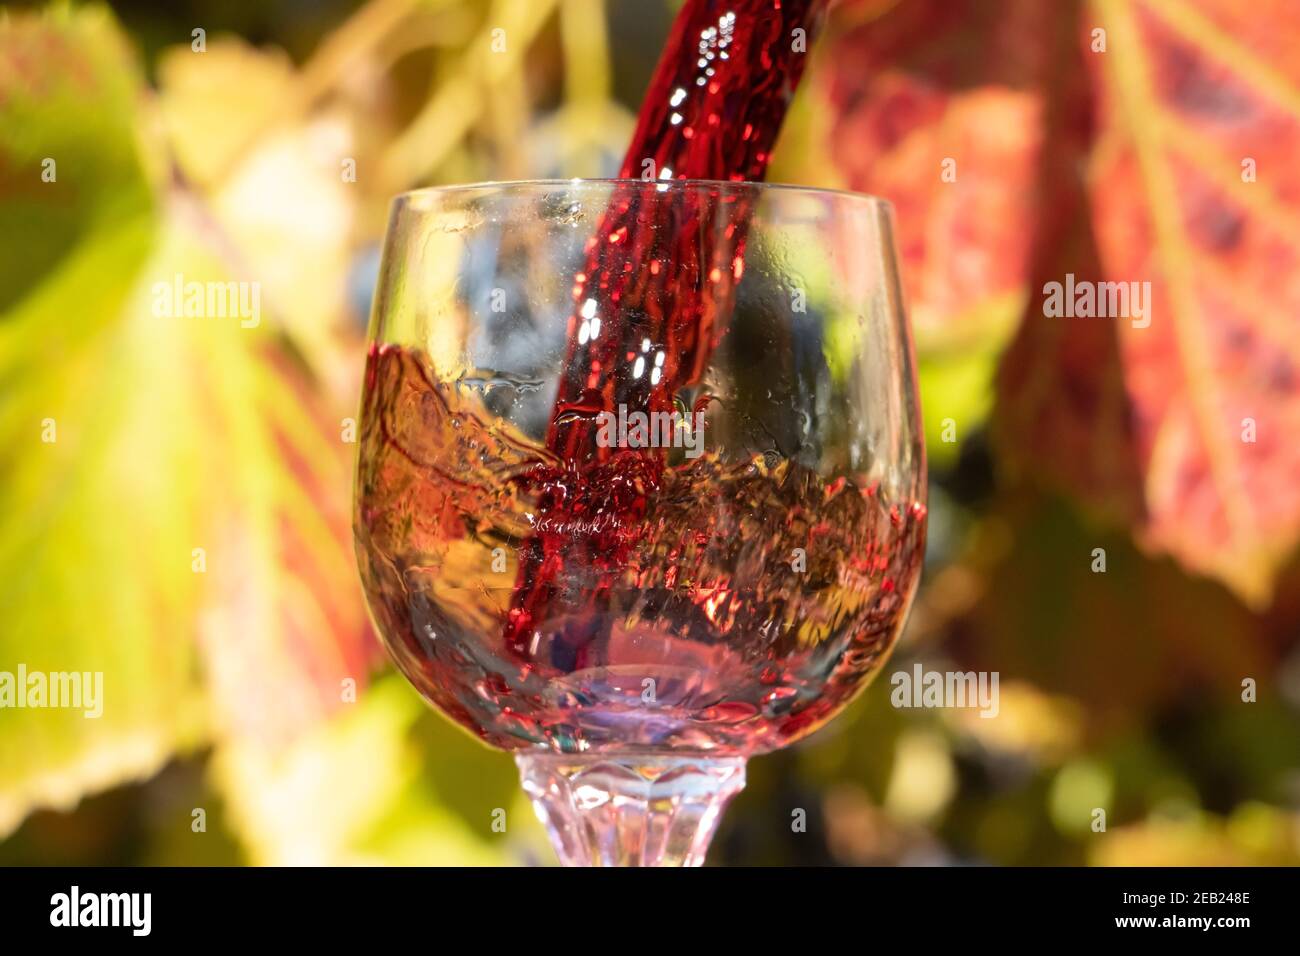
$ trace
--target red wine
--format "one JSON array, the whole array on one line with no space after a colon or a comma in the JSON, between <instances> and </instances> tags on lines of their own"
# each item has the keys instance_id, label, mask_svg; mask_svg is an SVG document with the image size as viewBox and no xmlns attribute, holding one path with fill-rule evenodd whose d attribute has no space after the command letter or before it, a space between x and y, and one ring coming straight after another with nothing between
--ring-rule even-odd
<instances>
[{"instance_id":1,"label":"red wine","mask_svg":"<svg viewBox=\"0 0 1300 956\"><path fill-rule=\"evenodd\" d=\"M533 441L447 381L421 352L388 345L371 348L366 375L355 525L363 579L381 632L401 670L428 699L485 740L501 748L547 747L572 753L666 748L749 754L781 746L827 721L882 663L897 634L918 574L924 542L924 506L914 501L886 501L878 487L840 477L827 481L795 458L727 457L715 449L676 461L662 448L629 448L598 440L600 416L620 407L655 415L671 411L708 368L744 274L748 192L702 186L671 190L637 181L616 187L574 280L565 362L544 443ZM651 84L622 172L626 178L762 179L824 4L818 0L687 0Z\"/></svg>"},{"instance_id":2,"label":"red wine","mask_svg":"<svg viewBox=\"0 0 1300 956\"><path fill-rule=\"evenodd\" d=\"M922 561L925 509L920 503L884 501L878 488L840 478L828 481L792 459L727 461L711 451L666 467L631 449L615 449L606 459L576 467L484 411L481 397L439 376L423 353L386 344L370 349L364 389L355 526L363 581L382 636L402 672L431 702L486 741L503 749L543 745L570 753L669 748L726 753L761 753L806 734L833 716L881 665L897 634ZM539 538L582 542L553 565L538 567L553 589L549 600L536 605L522 651L501 642L502 624L519 611L520 590L531 582L520 573L519 541ZM554 493L560 485L568 506L541 511L537 500Z\"/></svg>"},{"instance_id":3,"label":"red wine","mask_svg":"<svg viewBox=\"0 0 1300 956\"><path fill-rule=\"evenodd\" d=\"M621 406L651 414L670 412L680 387L700 378L731 309L734 287L743 275L746 209L736 209L719 235L702 226L712 203L746 201L718 190L651 190L640 184L618 190L588 246L585 266L574 281L575 310L569 319L567 360L548 434L548 448L566 464L545 479L536 507L556 525L572 526L565 510L582 497L578 488L592 479L583 469L608 460L612 452L595 441L598 416ZM688 0L675 21L646 96L619 175L629 179L761 180L826 4L824 0ZM542 526L524 551L515 605L507 623L505 643L522 656L536 622L557 597L553 571L564 561L592 562L602 540L548 535ZM648 476L656 476L663 456L646 450L634 467ZM637 367L650 351L661 361L652 375ZM585 630L569 635L576 645L596 637ZM579 618L586 629L601 618L595 614ZM588 596L597 607L604 595Z\"/></svg>"}]
</instances>

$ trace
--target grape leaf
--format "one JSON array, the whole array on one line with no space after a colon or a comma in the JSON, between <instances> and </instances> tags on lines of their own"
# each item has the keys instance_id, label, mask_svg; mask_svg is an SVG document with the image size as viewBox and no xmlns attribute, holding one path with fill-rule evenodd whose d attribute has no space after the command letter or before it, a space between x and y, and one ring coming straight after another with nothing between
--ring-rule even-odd
<instances>
[{"instance_id":1,"label":"grape leaf","mask_svg":"<svg viewBox=\"0 0 1300 956\"><path fill-rule=\"evenodd\" d=\"M916 340L927 443L931 462L941 466L954 460L958 443L982 425L992 405L991 387L998 356L1026 308L1031 249L1032 188L1044 149L1040 119L1045 99L1042 87L1051 65L1038 43L1029 41L1052 17L1041 3L1011 3L994 16L989 4L910 2L883 7L874 0L863 0L840 7L840 24L829 39L821 70L813 70L814 96L829 105L828 142L832 164L846 187L888 198L893 204L908 307Z\"/></svg>"},{"instance_id":2,"label":"grape leaf","mask_svg":"<svg viewBox=\"0 0 1300 956\"><path fill-rule=\"evenodd\" d=\"M12 827L33 805L70 805L85 792L153 771L174 752L213 740L282 747L342 705L345 679L363 684L375 654L355 580L347 523L348 445L299 361L269 321L254 326L241 315L189 315L159 306L161 291L176 282L250 281L231 266L214 226L191 196L173 192L165 203L150 167L167 153L151 136L139 73L107 12L95 7L7 18L0 33L0 190L5 228L0 235L0 262L21 264L21 274L7 275L0 317L0 510L7 524L0 545L0 670L78 671L103 674L103 716L56 708L0 709L0 833ZM56 160L57 177L42 180L44 157Z\"/></svg>"},{"instance_id":3,"label":"grape leaf","mask_svg":"<svg viewBox=\"0 0 1300 956\"><path fill-rule=\"evenodd\" d=\"M171 633L170 624L194 595L194 576L188 573L189 534L174 495L157 497L160 482L187 454L184 435L155 413L149 393L128 386L148 378L155 364L153 351L139 349L141 328L120 320L152 242L153 199L143 163L136 149L132 101L139 77L107 15L92 9L76 17L60 11L42 18L15 16L0 23L0 368L0 509L6 525L0 544L0 671L102 673L102 716L88 718L82 709L0 709L0 833L9 831L34 803L69 805L85 790L153 771L175 749L198 739L194 647ZM165 559L187 574L171 573L158 588L127 571L133 561ZM132 476L134 456L156 444L153 469Z\"/></svg>"},{"instance_id":4,"label":"grape leaf","mask_svg":"<svg viewBox=\"0 0 1300 956\"><path fill-rule=\"evenodd\" d=\"M1244 7L1230 0L1104 0L1056 3L912 1L879 12L879 3L862 3L873 16L843 32L830 58L829 100L837 113L834 153L850 184L895 198L921 350L934 327L962 342L975 304L1017 289L1028 303L999 375L998 423L1009 464L1053 481L1130 525L1145 548L1174 556L1188 571L1216 577L1256 607L1269 601L1275 575L1300 538L1300 459L1296 316L1300 285L1291 279L1300 245L1300 190L1288 176L1300 140L1300 71L1290 49L1300 10L1278 2ZM1044 314L1045 283L1074 281L1150 283L1146 316L1059 318ZM953 183L940 176L948 158L956 160Z\"/></svg>"},{"instance_id":5,"label":"grape leaf","mask_svg":"<svg viewBox=\"0 0 1300 956\"><path fill-rule=\"evenodd\" d=\"M1026 227L1033 215L1032 188L1044 143L1040 120L1044 97L1042 85L1053 64L1037 39L1052 22L1052 6L1035 2L993 3L910 0L831 38L824 69L814 75L834 116L829 146L833 163L849 188L882 196L894 203L909 308L920 352L960 351L991 336L1006 339L1023 307L1031 246ZM875 10L873 0L857 5Z\"/></svg>"},{"instance_id":6,"label":"grape leaf","mask_svg":"<svg viewBox=\"0 0 1300 956\"><path fill-rule=\"evenodd\" d=\"M1124 391L1135 425L1134 443L1142 477L1143 539L1153 547L1171 553L1191 569L1219 577L1250 602L1265 602L1275 573L1300 534L1300 441L1300 344L1295 317L1300 307L1300 284L1285 279L1296 270L1300 196L1287 180L1300 140L1300 86L1291 51L1271 42L1261 47L1262 24L1295 37L1300 12L1276 4L1273 18L1257 7L1211 0L1180 4L1147 1L1131 4L1097 3L1093 14L1108 32L1109 52L1090 61L1098 91L1097 132L1088 172L1093 224L1106 277L1152 283L1150 327L1123 321L1117 323ZM1247 159L1263 170L1252 183L1245 178Z\"/></svg>"},{"instance_id":7,"label":"grape leaf","mask_svg":"<svg viewBox=\"0 0 1300 956\"><path fill-rule=\"evenodd\" d=\"M106 12L92 8L75 17L59 9L42 18L19 16L0 18L0 234L6 240L0 264L0 312L6 311L35 286L87 234L106 224L150 212L153 200L130 120L141 76Z\"/></svg>"}]
</instances>

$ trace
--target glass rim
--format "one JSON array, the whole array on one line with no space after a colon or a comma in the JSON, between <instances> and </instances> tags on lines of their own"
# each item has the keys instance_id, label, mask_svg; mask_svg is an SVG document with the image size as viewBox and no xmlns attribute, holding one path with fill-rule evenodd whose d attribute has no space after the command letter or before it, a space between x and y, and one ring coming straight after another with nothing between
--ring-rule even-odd
<instances>
[{"instance_id":1,"label":"glass rim","mask_svg":"<svg viewBox=\"0 0 1300 956\"><path fill-rule=\"evenodd\" d=\"M870 194L841 189L784 183L774 183L743 180L725 180L682 178L656 180L604 177L588 178L575 177L564 179L558 178L488 181L427 186L395 193L391 201L395 204L405 204L417 199L461 192L534 188L554 189L579 186L603 186L636 185L665 187L662 192L704 188L741 193L781 193L851 200L882 212L891 212L894 207L890 200Z\"/></svg>"}]
</instances>

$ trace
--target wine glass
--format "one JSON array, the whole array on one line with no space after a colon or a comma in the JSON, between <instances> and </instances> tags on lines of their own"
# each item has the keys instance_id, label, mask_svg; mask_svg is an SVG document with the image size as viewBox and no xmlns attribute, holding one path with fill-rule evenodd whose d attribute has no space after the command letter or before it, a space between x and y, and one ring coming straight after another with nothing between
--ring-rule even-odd
<instances>
[{"instance_id":1,"label":"wine glass","mask_svg":"<svg viewBox=\"0 0 1300 956\"><path fill-rule=\"evenodd\" d=\"M890 206L879 199L841 192L739 182L576 180L425 188L395 198L370 323L353 528L361 577L377 630L398 668L428 701L487 744L514 752L523 783L564 864L699 865L726 804L743 786L746 759L804 738L840 711L883 666L901 630L918 581L925 536L925 460L910 336L900 292Z\"/></svg>"}]
</instances>

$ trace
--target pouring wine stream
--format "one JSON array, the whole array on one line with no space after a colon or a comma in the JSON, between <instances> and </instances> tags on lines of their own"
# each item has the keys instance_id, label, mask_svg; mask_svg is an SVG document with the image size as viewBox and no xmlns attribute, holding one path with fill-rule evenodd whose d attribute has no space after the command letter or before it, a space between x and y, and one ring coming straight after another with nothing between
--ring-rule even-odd
<instances>
[{"instance_id":1,"label":"pouring wine stream","mask_svg":"<svg viewBox=\"0 0 1300 956\"><path fill-rule=\"evenodd\" d=\"M745 264L745 210L726 231L699 242L708 194L693 191L649 192L642 181L680 179L761 181L828 0L687 0L672 29L641 109L635 133L620 170L620 178L641 181L618 190L586 247L585 269L574 277L574 309L567 328L567 357L546 440L557 464L535 469L521 480L536 499L537 526L565 531L536 530L521 552L519 573L504 637L507 651L521 661L529 658L537 621L560 618L572 621L551 647L574 669L582 669L589 650L610 638L601 631L608 589L564 587L557 579L566 560L621 572L631 543L608 535L573 533L585 517L607 513L638 519L664 468L663 449L614 449L597 440L600 415L622 408L650 413L674 412L682 386L698 380L722 335ZM522 781L566 864L699 865L724 807L744 786L745 756L701 753L563 754L532 751L517 754Z\"/></svg>"}]
</instances>

